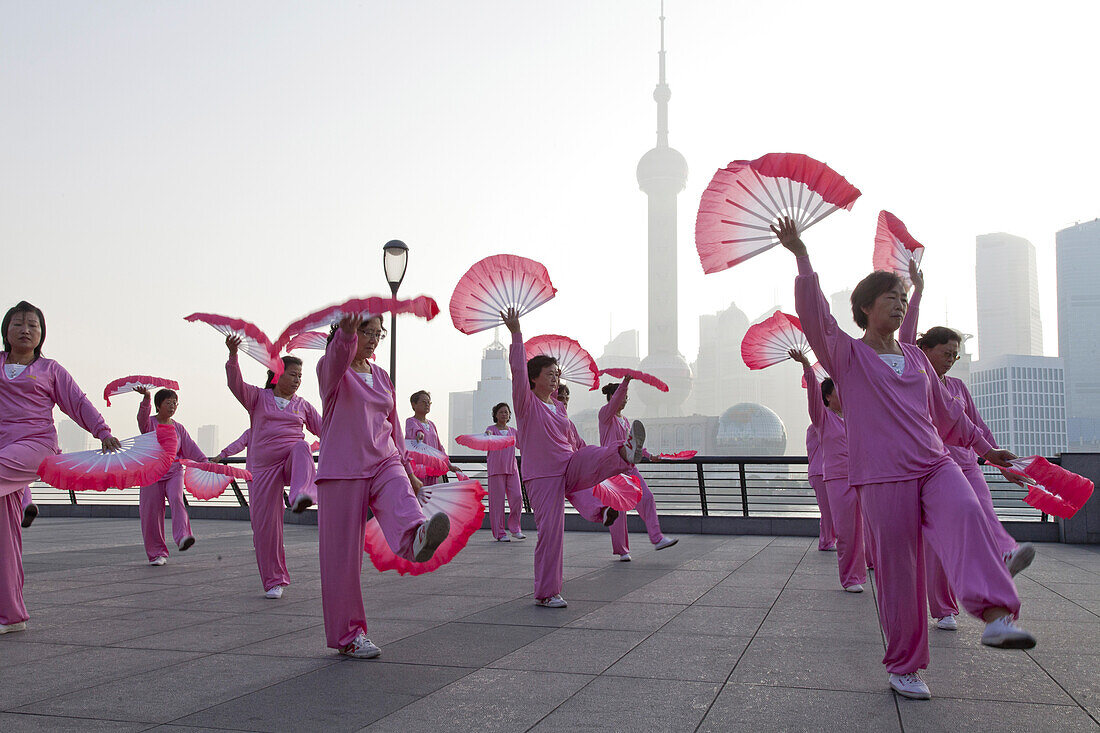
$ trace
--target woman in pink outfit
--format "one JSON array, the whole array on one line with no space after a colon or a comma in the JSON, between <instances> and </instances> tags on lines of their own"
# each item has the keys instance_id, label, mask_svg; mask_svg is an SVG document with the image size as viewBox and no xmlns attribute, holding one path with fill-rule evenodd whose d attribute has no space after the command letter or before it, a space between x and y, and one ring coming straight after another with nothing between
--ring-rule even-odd
<instances>
[{"instance_id":1,"label":"woman in pink outfit","mask_svg":"<svg viewBox=\"0 0 1100 733\"><path fill-rule=\"evenodd\" d=\"M284 486L290 486L290 509L298 514L315 503L316 495L314 458L304 437L303 426L318 436L321 431L321 417L310 403L296 393L302 381L302 360L292 356L283 356L284 370L277 381L273 381L274 373L269 370L267 385L263 389L244 383L238 361L239 337L230 336L226 340L229 356L226 366L228 388L250 414L247 465L253 477L249 485L249 509L258 569L267 599L279 599L289 582L283 539Z\"/></svg>"},{"instance_id":2,"label":"woman in pink outfit","mask_svg":"<svg viewBox=\"0 0 1100 733\"><path fill-rule=\"evenodd\" d=\"M505 542L510 541L506 528L512 539L521 540L527 539L521 530L520 519L523 506L521 485L515 446L487 451L487 469L490 524L492 535L496 541ZM507 403L499 403L493 408L492 415L494 423L486 428L486 435L513 436L518 440L518 431L513 427L508 426L511 416L511 411ZM505 520L505 501L506 497L508 506L507 518Z\"/></svg>"},{"instance_id":3,"label":"woman in pink outfit","mask_svg":"<svg viewBox=\"0 0 1100 733\"><path fill-rule=\"evenodd\" d=\"M326 352L316 365L323 408L320 456L317 473L319 554L324 625L328 646L354 658L376 658L382 651L368 639L360 579L368 512L373 512L393 553L408 560L426 563L449 533L450 519L442 512L425 519L415 492L422 489L408 462L392 384L387 373L369 360L384 334L381 315L365 320L349 315L330 334Z\"/></svg>"},{"instance_id":4,"label":"woman in pink outfit","mask_svg":"<svg viewBox=\"0 0 1100 733\"><path fill-rule=\"evenodd\" d=\"M987 622L981 643L1001 648L1031 648L1035 638L1013 622L1021 603L970 485L944 447L944 442L971 447L988 461L1003 466L1013 457L1008 451L993 449L936 377L922 350L894 339L905 314L908 296L898 275L876 271L859 283L851 296L854 322L866 331L860 340L845 334L832 316L793 220L785 218L773 230L782 244L796 256L799 274L795 282L796 310L810 345L845 396L845 417L850 453L849 480L856 489L870 534L876 572L880 617L888 648L884 659L893 689L904 696L928 700L930 692L918 673L929 661L923 564L925 537L937 548L951 584L967 611Z\"/></svg>"},{"instance_id":5,"label":"woman in pink outfit","mask_svg":"<svg viewBox=\"0 0 1100 733\"><path fill-rule=\"evenodd\" d=\"M564 545L564 500L568 500L585 519L610 525L619 513L595 500L591 488L601 481L628 470L642 456L644 431L629 440L603 447L587 446L575 449L576 429L568 416L566 407L555 398L559 382L559 368L554 357L539 355L527 360L518 316L513 308L501 315L512 336L509 357L512 380L513 404L520 424L519 445L523 457L525 482L538 533L534 557L534 595L538 606L563 609L568 603L562 598Z\"/></svg>"},{"instance_id":6,"label":"woman in pink outfit","mask_svg":"<svg viewBox=\"0 0 1100 733\"><path fill-rule=\"evenodd\" d=\"M827 378L820 385L807 356L798 350L790 350L789 355L803 366L812 425L817 429L821 440L822 467L828 503L836 536L836 547L840 582L846 592L863 593L863 584L867 582L867 569L863 522L859 499L854 488L849 483L848 451L847 436L840 395L832 380Z\"/></svg>"},{"instance_id":7,"label":"woman in pink outfit","mask_svg":"<svg viewBox=\"0 0 1100 733\"><path fill-rule=\"evenodd\" d=\"M432 402L430 393L424 390L419 390L411 395L409 400L415 414L405 420L405 434L407 438L424 443L446 455L446 451L440 439L437 427L427 416L431 409ZM426 477L422 482L426 486L430 486L440 482L442 477ZM458 472L458 468L449 462L448 470L452 472Z\"/></svg>"},{"instance_id":8,"label":"woman in pink outfit","mask_svg":"<svg viewBox=\"0 0 1100 733\"><path fill-rule=\"evenodd\" d=\"M165 475L155 482L139 490L139 513L144 545L150 565L161 566L166 564L169 553L164 539L165 501L170 503L173 539L182 553L195 544L183 495L183 468L177 459L172 464ZM143 386L133 389L143 395L137 414L138 428L143 433L155 432L157 425L173 425L180 441L176 457L202 462L207 461L206 457L183 426L172 419L178 407L178 395L173 389L160 389L153 399L157 412L155 416L151 415L149 390Z\"/></svg>"},{"instance_id":9,"label":"woman in pink outfit","mask_svg":"<svg viewBox=\"0 0 1100 733\"><path fill-rule=\"evenodd\" d=\"M938 377L951 396L964 404L967 417L977 426L988 443L995 448L997 444L991 432L982 419L964 382L946 374L957 360L962 341L961 336L952 329L940 326L930 329L918 339L919 306L924 288L924 274L911 261L910 277L914 285L914 292L899 332L899 341L918 345L929 360ZM1031 564L1036 552L1029 542L1019 546L1004 528L996 514L989 487L977 462L978 458L972 449L948 445L947 451L960 467L971 486L1012 576L1016 575ZM938 629L952 631L957 629L958 604L947 580L945 572L934 548L925 553L929 609ZM1009 481L1018 481L1014 476L1008 475Z\"/></svg>"},{"instance_id":10,"label":"woman in pink outfit","mask_svg":"<svg viewBox=\"0 0 1100 733\"><path fill-rule=\"evenodd\" d=\"M24 516L24 493L37 476L38 468L44 459L60 451L52 413L55 406L101 442L103 451L115 450L119 445L102 417L66 370L58 363L41 355L46 333L45 319L41 310L24 300L7 311L0 326L4 350L0 355L0 504L0 635L25 630L28 617L22 594L24 579L22 561L21 520Z\"/></svg>"},{"instance_id":11,"label":"woman in pink outfit","mask_svg":"<svg viewBox=\"0 0 1100 733\"><path fill-rule=\"evenodd\" d=\"M822 454L820 436L817 428L811 423L806 430L806 444L808 461L807 472L808 482L813 490L820 514L818 551L836 551L836 536L825 487L825 482L822 464ZM811 393L810 399L815 399Z\"/></svg>"},{"instance_id":12,"label":"woman in pink outfit","mask_svg":"<svg viewBox=\"0 0 1100 733\"><path fill-rule=\"evenodd\" d=\"M630 437L631 425L621 413L628 400L628 388L632 377L626 376L622 382L605 385L602 390L608 402L599 410L598 421L601 446L623 443ZM625 472L638 478L641 482L642 496L635 509L645 524L649 538L657 551L676 545L679 539L664 536L661 530L653 494L635 466ZM623 562L630 562L627 520L627 513L622 511L610 528L613 552ZM643 452L644 458L651 458L647 452Z\"/></svg>"},{"instance_id":13,"label":"woman in pink outfit","mask_svg":"<svg viewBox=\"0 0 1100 733\"><path fill-rule=\"evenodd\" d=\"M913 264L909 273L914 284L914 294L899 333L900 341L916 344L925 353L939 378L952 397L964 403L967 416L978 428L991 446L997 447L994 436L980 415L964 381L947 374L957 361L962 342L961 336L955 330L942 326L933 327L917 338L920 301L924 287L923 275ZM972 449L947 445L948 452L960 467L971 485L987 519L1011 575L1015 576L1030 565L1035 555L1034 547L1028 543L1018 544L1004 528L996 514L988 484L977 462L978 458ZM1010 481L1019 482L1014 476L1008 475Z\"/></svg>"}]
</instances>

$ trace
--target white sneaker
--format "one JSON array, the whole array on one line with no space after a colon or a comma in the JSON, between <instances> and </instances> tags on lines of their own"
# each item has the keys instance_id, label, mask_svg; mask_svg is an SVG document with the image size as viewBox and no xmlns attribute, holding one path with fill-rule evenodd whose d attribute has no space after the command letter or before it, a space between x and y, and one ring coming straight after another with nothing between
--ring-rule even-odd
<instances>
[{"instance_id":1,"label":"white sneaker","mask_svg":"<svg viewBox=\"0 0 1100 733\"><path fill-rule=\"evenodd\" d=\"M381 653L381 649L370 641L364 632L360 631L353 641L339 650L340 654L354 658L363 659L369 659L378 657Z\"/></svg>"},{"instance_id":2,"label":"white sneaker","mask_svg":"<svg viewBox=\"0 0 1100 733\"><path fill-rule=\"evenodd\" d=\"M521 532L517 532L515 533L511 533L512 538L518 541L524 540L528 537Z\"/></svg>"},{"instance_id":3,"label":"white sneaker","mask_svg":"<svg viewBox=\"0 0 1100 733\"><path fill-rule=\"evenodd\" d=\"M619 515L618 511L609 507L603 507L600 512L600 519L605 527L610 527L616 521Z\"/></svg>"},{"instance_id":4,"label":"white sneaker","mask_svg":"<svg viewBox=\"0 0 1100 733\"><path fill-rule=\"evenodd\" d=\"M281 599L283 595L283 586L275 586L265 592L265 598L270 599Z\"/></svg>"},{"instance_id":5,"label":"white sneaker","mask_svg":"<svg viewBox=\"0 0 1100 733\"><path fill-rule=\"evenodd\" d=\"M536 601L536 605L549 608L567 608L567 603L560 594L556 594L550 598L538 599Z\"/></svg>"},{"instance_id":6,"label":"white sneaker","mask_svg":"<svg viewBox=\"0 0 1100 733\"><path fill-rule=\"evenodd\" d=\"M185 551L194 545L196 541L194 537L190 535L186 537L179 543L178 548L181 552Z\"/></svg>"},{"instance_id":7,"label":"white sneaker","mask_svg":"<svg viewBox=\"0 0 1100 733\"><path fill-rule=\"evenodd\" d=\"M958 625L956 617L953 615L949 615L941 618L935 619L935 628L941 630L954 631L958 631Z\"/></svg>"},{"instance_id":8,"label":"white sneaker","mask_svg":"<svg viewBox=\"0 0 1100 733\"><path fill-rule=\"evenodd\" d=\"M26 631L26 622L16 622L16 623L4 625L0 623L0 635L18 632Z\"/></svg>"},{"instance_id":9,"label":"white sneaker","mask_svg":"<svg viewBox=\"0 0 1100 733\"><path fill-rule=\"evenodd\" d=\"M864 588L862 584L854 584L844 588L845 591L849 593L860 593L864 592Z\"/></svg>"},{"instance_id":10,"label":"white sneaker","mask_svg":"<svg viewBox=\"0 0 1100 733\"><path fill-rule=\"evenodd\" d=\"M631 557L629 553L624 553L619 556L619 561L622 562L631 562Z\"/></svg>"},{"instance_id":11,"label":"white sneaker","mask_svg":"<svg viewBox=\"0 0 1100 733\"><path fill-rule=\"evenodd\" d=\"M988 646L1007 649L1030 649L1036 645L1036 640L1033 635L1017 626L1008 615L987 623L981 638L981 644Z\"/></svg>"},{"instance_id":12,"label":"white sneaker","mask_svg":"<svg viewBox=\"0 0 1100 733\"><path fill-rule=\"evenodd\" d=\"M313 501L308 495L300 494L289 508L294 513L301 513L313 505Z\"/></svg>"},{"instance_id":13,"label":"white sneaker","mask_svg":"<svg viewBox=\"0 0 1100 733\"><path fill-rule=\"evenodd\" d=\"M167 562L167 557L159 556L150 561L150 566L164 566Z\"/></svg>"},{"instance_id":14,"label":"white sneaker","mask_svg":"<svg viewBox=\"0 0 1100 733\"><path fill-rule=\"evenodd\" d=\"M891 673L889 677L890 686L901 696L912 699L925 700L929 700L931 696L929 688L917 672L900 675Z\"/></svg>"},{"instance_id":15,"label":"white sneaker","mask_svg":"<svg viewBox=\"0 0 1100 733\"><path fill-rule=\"evenodd\" d=\"M1024 543L1017 546L1015 550L1004 555L1004 560L1011 576L1015 576L1022 571L1031 565L1035 557L1036 552L1034 546L1029 543Z\"/></svg>"},{"instance_id":16,"label":"white sneaker","mask_svg":"<svg viewBox=\"0 0 1100 733\"><path fill-rule=\"evenodd\" d=\"M497 538L495 538L497 542L510 542L511 540L509 536L505 535Z\"/></svg>"},{"instance_id":17,"label":"white sneaker","mask_svg":"<svg viewBox=\"0 0 1100 733\"><path fill-rule=\"evenodd\" d=\"M958 625L956 617L953 615L949 615L944 617L934 619L936 628L940 630L954 631L958 631Z\"/></svg>"},{"instance_id":18,"label":"white sneaker","mask_svg":"<svg viewBox=\"0 0 1100 733\"><path fill-rule=\"evenodd\" d=\"M450 522L448 515L442 512L437 512L419 526L413 546L414 561L420 563L427 562L434 554L436 550L449 534Z\"/></svg>"},{"instance_id":19,"label":"white sneaker","mask_svg":"<svg viewBox=\"0 0 1100 733\"><path fill-rule=\"evenodd\" d=\"M655 550L661 550L672 546L678 543L678 538L672 538L665 536L655 545Z\"/></svg>"}]
</instances>

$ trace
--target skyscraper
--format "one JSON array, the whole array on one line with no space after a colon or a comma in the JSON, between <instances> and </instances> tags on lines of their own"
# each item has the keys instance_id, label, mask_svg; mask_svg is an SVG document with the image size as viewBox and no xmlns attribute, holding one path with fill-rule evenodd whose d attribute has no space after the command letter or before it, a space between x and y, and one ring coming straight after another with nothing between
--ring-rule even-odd
<instances>
[{"instance_id":1,"label":"skyscraper","mask_svg":"<svg viewBox=\"0 0 1100 733\"><path fill-rule=\"evenodd\" d=\"M1043 352L1035 248L1030 242L1020 237L1003 233L978 235L976 239L976 291L978 334L978 357L983 362L1008 354L1041 356Z\"/></svg>"},{"instance_id":2,"label":"skyscraper","mask_svg":"<svg viewBox=\"0 0 1100 733\"><path fill-rule=\"evenodd\" d=\"M1054 456L1066 450L1066 405L1062 359L1053 357L1007 355L991 359L984 359L974 364L970 374L971 392L979 412L991 430L999 445L1021 456Z\"/></svg>"},{"instance_id":3,"label":"skyscraper","mask_svg":"<svg viewBox=\"0 0 1100 733\"><path fill-rule=\"evenodd\" d=\"M664 18L662 5L660 24L659 79L653 95L657 105L657 145L642 156L637 167L637 178L640 189L648 196L648 355L641 363L640 368L662 379L670 388L668 393L647 389L640 394L651 416L673 416L681 414L683 404L691 393L692 370L678 348L677 216L677 197L686 185L688 169L683 155L668 145L668 105L672 92L666 81L666 64L664 42Z\"/></svg>"},{"instance_id":4,"label":"skyscraper","mask_svg":"<svg viewBox=\"0 0 1100 733\"><path fill-rule=\"evenodd\" d=\"M219 438L219 429L217 425L203 425L198 428L197 435L197 443L201 451L207 456L212 457L217 455L221 449Z\"/></svg>"},{"instance_id":5,"label":"skyscraper","mask_svg":"<svg viewBox=\"0 0 1100 733\"><path fill-rule=\"evenodd\" d=\"M494 335L494 341L484 349L481 364L481 376L474 391L451 393L449 403L449 419L448 452L469 452L455 442L455 437L462 434L481 433L491 422L492 407L501 402L512 404L511 383L507 347Z\"/></svg>"},{"instance_id":6,"label":"skyscraper","mask_svg":"<svg viewBox=\"0 0 1100 733\"><path fill-rule=\"evenodd\" d=\"M1100 218L1056 232L1056 240L1059 356L1064 360L1068 443L1072 451L1100 451L1100 372L1096 369L1100 359L1100 292L1095 279L1100 265Z\"/></svg>"}]
</instances>

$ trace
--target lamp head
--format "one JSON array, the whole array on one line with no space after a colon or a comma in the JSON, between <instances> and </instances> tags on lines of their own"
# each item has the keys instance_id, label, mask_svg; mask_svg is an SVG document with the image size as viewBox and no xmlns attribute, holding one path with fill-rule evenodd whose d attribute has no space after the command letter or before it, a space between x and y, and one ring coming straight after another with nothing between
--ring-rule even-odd
<instances>
[{"instance_id":1,"label":"lamp head","mask_svg":"<svg viewBox=\"0 0 1100 733\"><path fill-rule=\"evenodd\" d=\"M403 280L406 271L408 258L408 246L400 240L391 240L383 246L383 260L385 275L391 289L395 293Z\"/></svg>"}]
</instances>

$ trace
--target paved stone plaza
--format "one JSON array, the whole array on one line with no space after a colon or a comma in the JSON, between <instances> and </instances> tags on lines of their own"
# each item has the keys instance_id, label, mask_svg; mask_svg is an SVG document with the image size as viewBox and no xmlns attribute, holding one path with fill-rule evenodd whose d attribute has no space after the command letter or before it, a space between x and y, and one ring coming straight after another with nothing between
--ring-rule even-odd
<instances>
[{"instance_id":1,"label":"paved stone plaza","mask_svg":"<svg viewBox=\"0 0 1100 733\"><path fill-rule=\"evenodd\" d=\"M933 666L925 675L935 697L930 703L900 699L888 690L873 594L847 595L838 586L834 554L818 552L809 538L693 535L657 554L642 535L633 535L634 563L615 563L606 533L573 532L566 537L566 610L535 608L531 595L533 536L525 543L497 544L480 531L454 563L419 579L377 573L367 560L363 579L372 639L384 649L380 660L341 659L323 645L315 526L287 526L286 543L293 584L279 602L262 598L246 521L195 521L196 547L157 569L145 564L137 519L43 519L24 533L29 631L0 638L0 730L95 730L552 731L590 730L667 731L1096 731L1100 723L1100 546L1042 545L1035 565L1018 578L1027 627L1040 637L1035 651L1009 652L980 647L978 622L962 618L958 633L932 631Z\"/></svg>"}]
</instances>

